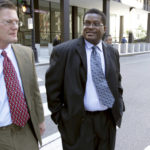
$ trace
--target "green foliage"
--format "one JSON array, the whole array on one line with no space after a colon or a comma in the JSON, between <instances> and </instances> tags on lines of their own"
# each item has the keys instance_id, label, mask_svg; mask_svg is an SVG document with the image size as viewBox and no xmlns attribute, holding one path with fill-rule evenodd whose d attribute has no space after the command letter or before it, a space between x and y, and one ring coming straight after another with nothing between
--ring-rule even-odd
<instances>
[{"instance_id":1,"label":"green foliage","mask_svg":"<svg viewBox=\"0 0 150 150\"><path fill-rule=\"evenodd\" d=\"M146 36L146 32L142 26L143 25L139 25L136 29L136 30L135 34L136 38L140 39L138 38L144 38Z\"/></svg>"}]
</instances>

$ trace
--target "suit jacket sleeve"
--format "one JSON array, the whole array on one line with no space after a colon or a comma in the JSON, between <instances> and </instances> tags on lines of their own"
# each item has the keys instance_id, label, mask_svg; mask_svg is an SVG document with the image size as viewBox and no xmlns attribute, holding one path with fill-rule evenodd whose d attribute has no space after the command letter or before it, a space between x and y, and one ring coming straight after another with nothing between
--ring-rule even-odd
<instances>
[{"instance_id":1,"label":"suit jacket sleeve","mask_svg":"<svg viewBox=\"0 0 150 150\"><path fill-rule=\"evenodd\" d=\"M50 61L50 66L46 73L46 90L47 94L48 106L52 113L51 118L52 116L53 121L57 124L59 122L60 118L60 113L61 109L63 106L63 99L62 101L63 93L63 83L64 79L65 65L66 64L65 59L66 57L65 50L59 47L58 49L57 45L53 50Z\"/></svg>"},{"instance_id":2,"label":"suit jacket sleeve","mask_svg":"<svg viewBox=\"0 0 150 150\"><path fill-rule=\"evenodd\" d=\"M42 102L40 93L39 88L37 81L37 76L35 68L34 55L32 51L32 55L33 67L33 72L35 77L34 80L35 78L34 83L35 87L34 88L35 104L35 110L38 120L39 123L42 123L44 120L44 114Z\"/></svg>"},{"instance_id":3,"label":"suit jacket sleeve","mask_svg":"<svg viewBox=\"0 0 150 150\"><path fill-rule=\"evenodd\" d=\"M118 86L119 100L122 102L120 103L124 105L122 107L124 108L122 108L124 112L125 110L125 105L124 104L122 94L123 96L123 89L121 83L122 77L120 73L120 63L119 59L120 57L118 51L119 50L115 50L115 51L117 58L118 70L119 68L118 73L119 71L118 80L118 84L119 82Z\"/></svg>"}]
</instances>

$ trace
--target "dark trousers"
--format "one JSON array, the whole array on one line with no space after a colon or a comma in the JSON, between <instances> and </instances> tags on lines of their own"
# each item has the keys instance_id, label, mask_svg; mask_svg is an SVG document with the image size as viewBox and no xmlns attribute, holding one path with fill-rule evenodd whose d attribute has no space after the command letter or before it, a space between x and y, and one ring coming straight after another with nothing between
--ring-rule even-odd
<instances>
[{"instance_id":1,"label":"dark trousers","mask_svg":"<svg viewBox=\"0 0 150 150\"><path fill-rule=\"evenodd\" d=\"M116 130L116 126L114 122L110 111L108 110L104 111L90 112L86 112L86 116L83 122L82 123L80 130L80 136L77 141L76 144L72 145L68 145L62 138L63 148L63 150L114 150L115 148Z\"/></svg>"},{"instance_id":2,"label":"dark trousers","mask_svg":"<svg viewBox=\"0 0 150 150\"><path fill-rule=\"evenodd\" d=\"M86 137L90 144L88 145L91 145L91 150L114 150L115 146L116 132L116 127L111 114L109 110L105 110L107 111L97 112L87 112L87 135Z\"/></svg>"}]
</instances>

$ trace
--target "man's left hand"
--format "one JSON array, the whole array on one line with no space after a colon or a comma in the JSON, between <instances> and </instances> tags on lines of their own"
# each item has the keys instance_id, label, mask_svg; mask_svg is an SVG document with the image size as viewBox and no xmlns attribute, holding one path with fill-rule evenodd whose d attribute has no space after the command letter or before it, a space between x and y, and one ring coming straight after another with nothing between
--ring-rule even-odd
<instances>
[{"instance_id":1,"label":"man's left hand","mask_svg":"<svg viewBox=\"0 0 150 150\"><path fill-rule=\"evenodd\" d=\"M39 124L40 132L40 133L42 136L45 131L45 122L43 120L43 122Z\"/></svg>"}]
</instances>

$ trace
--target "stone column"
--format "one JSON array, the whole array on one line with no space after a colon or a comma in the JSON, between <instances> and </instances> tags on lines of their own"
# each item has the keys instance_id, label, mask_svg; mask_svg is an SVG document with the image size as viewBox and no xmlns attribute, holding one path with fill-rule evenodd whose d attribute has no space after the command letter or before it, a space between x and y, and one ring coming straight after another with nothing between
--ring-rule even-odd
<instances>
[{"instance_id":1,"label":"stone column","mask_svg":"<svg viewBox=\"0 0 150 150\"><path fill-rule=\"evenodd\" d=\"M78 22L77 18L78 16L78 8L76 6L72 6L72 37L73 39L78 37L77 33L78 35Z\"/></svg>"},{"instance_id":2,"label":"stone column","mask_svg":"<svg viewBox=\"0 0 150 150\"><path fill-rule=\"evenodd\" d=\"M147 42L150 43L150 13L148 13L148 17L147 26Z\"/></svg>"},{"instance_id":3,"label":"stone column","mask_svg":"<svg viewBox=\"0 0 150 150\"><path fill-rule=\"evenodd\" d=\"M109 34L110 30L110 0L103 0L103 11L106 16L106 34Z\"/></svg>"},{"instance_id":4,"label":"stone column","mask_svg":"<svg viewBox=\"0 0 150 150\"><path fill-rule=\"evenodd\" d=\"M119 41L120 43L123 36L124 26L124 16L120 16L120 30L119 37Z\"/></svg>"},{"instance_id":5,"label":"stone column","mask_svg":"<svg viewBox=\"0 0 150 150\"><path fill-rule=\"evenodd\" d=\"M39 17L39 13L35 13L34 15L35 27L35 43L38 43L39 45L40 41L40 26ZM35 9L39 9L39 0L34 0L34 7Z\"/></svg>"},{"instance_id":6,"label":"stone column","mask_svg":"<svg viewBox=\"0 0 150 150\"><path fill-rule=\"evenodd\" d=\"M70 36L69 29L69 0L60 0L60 5L61 19L61 41L63 42L69 40L69 34Z\"/></svg>"}]
</instances>

